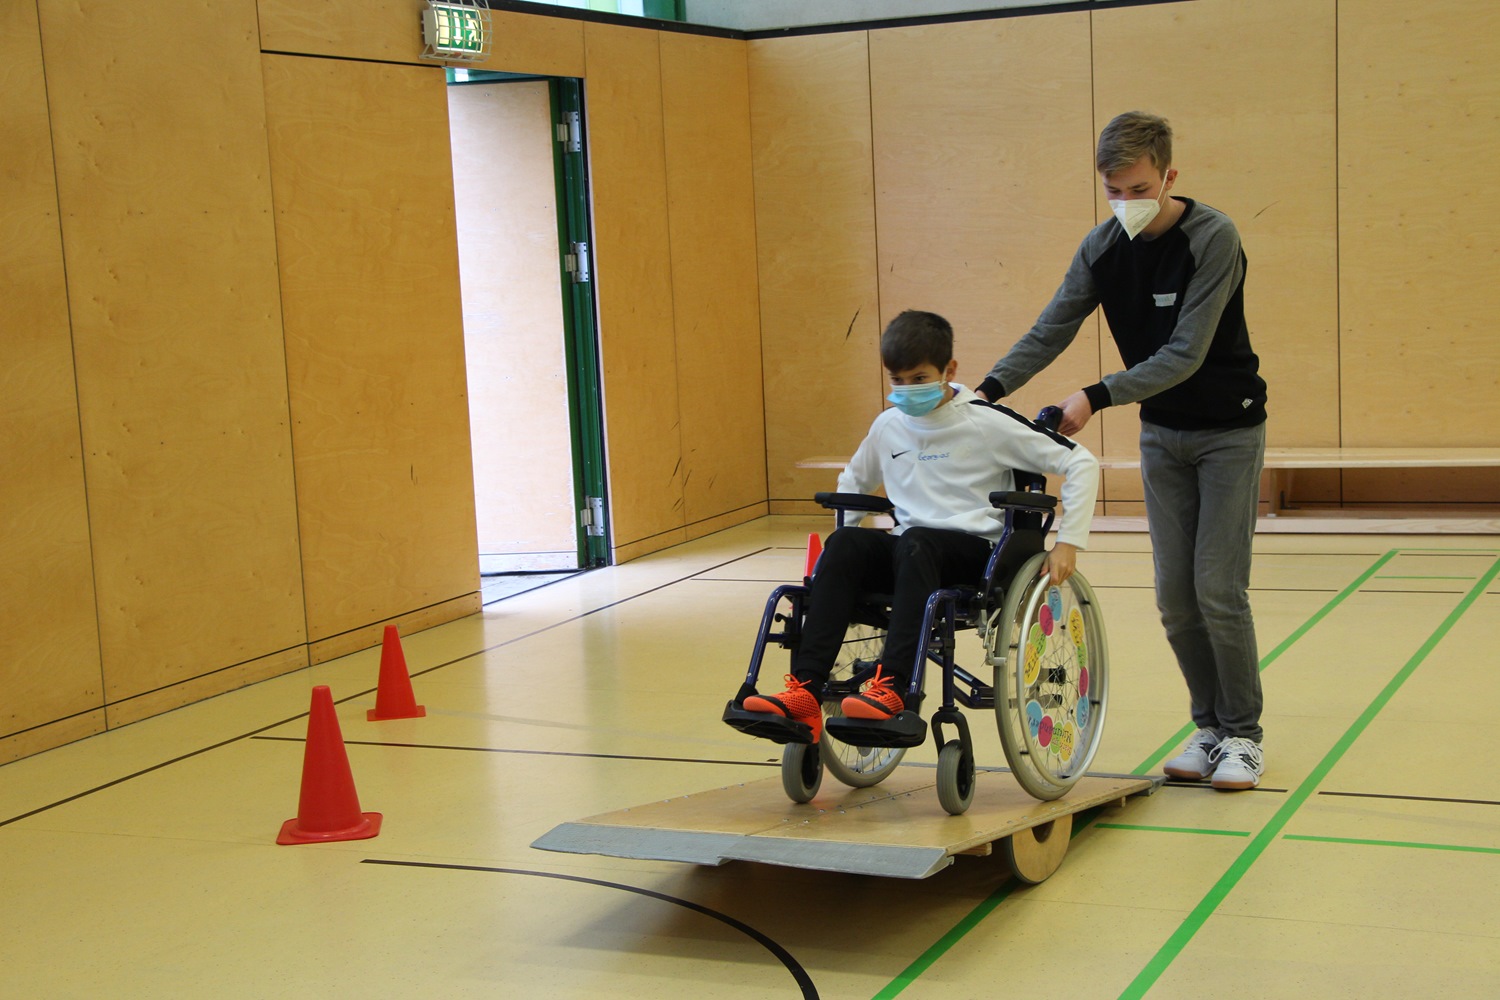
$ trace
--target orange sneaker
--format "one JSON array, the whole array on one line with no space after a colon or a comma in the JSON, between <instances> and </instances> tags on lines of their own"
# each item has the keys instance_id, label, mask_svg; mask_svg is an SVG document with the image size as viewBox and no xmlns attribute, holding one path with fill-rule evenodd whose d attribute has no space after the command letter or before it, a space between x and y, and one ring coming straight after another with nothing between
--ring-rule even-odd
<instances>
[{"instance_id":1,"label":"orange sneaker","mask_svg":"<svg viewBox=\"0 0 1500 1000\"><path fill-rule=\"evenodd\" d=\"M877 665L875 676L861 693L847 696L842 702L842 710L845 717L874 720L888 720L903 711L905 707L903 698L894 688L891 677L885 675L883 665Z\"/></svg>"},{"instance_id":2,"label":"orange sneaker","mask_svg":"<svg viewBox=\"0 0 1500 1000\"><path fill-rule=\"evenodd\" d=\"M798 680L790 673L785 678L787 689L777 695L753 695L742 700L742 709L752 712L762 712L779 715L808 726L812 731L814 744L820 741L823 721L822 707L819 698L807 689L811 682Z\"/></svg>"}]
</instances>

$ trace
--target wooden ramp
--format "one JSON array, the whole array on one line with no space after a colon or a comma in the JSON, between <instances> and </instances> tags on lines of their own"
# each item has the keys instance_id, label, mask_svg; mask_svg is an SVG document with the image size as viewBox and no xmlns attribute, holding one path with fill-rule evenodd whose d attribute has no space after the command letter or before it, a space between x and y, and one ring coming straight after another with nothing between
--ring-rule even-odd
<instances>
[{"instance_id":1,"label":"wooden ramp","mask_svg":"<svg viewBox=\"0 0 1500 1000\"><path fill-rule=\"evenodd\" d=\"M559 852L716 865L735 860L858 874L915 879L928 877L951 864L958 854L989 854L997 842L1002 844L1020 878L1038 882L1056 868L1066 848L1073 813L1155 790L1162 780L1132 775L1086 775L1061 799L1044 803L1029 796L1006 769L980 769L972 806L963 816L949 816L938 803L934 767L907 763L874 788L852 789L826 778L818 796L805 805L791 803L778 777L706 791L595 816L558 826L534 842L532 847Z\"/></svg>"}]
</instances>

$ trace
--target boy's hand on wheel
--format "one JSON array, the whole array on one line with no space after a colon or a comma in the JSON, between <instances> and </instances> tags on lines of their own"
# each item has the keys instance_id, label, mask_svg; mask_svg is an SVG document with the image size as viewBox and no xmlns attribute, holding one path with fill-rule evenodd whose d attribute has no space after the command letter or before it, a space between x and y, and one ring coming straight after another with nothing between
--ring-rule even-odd
<instances>
[{"instance_id":1,"label":"boy's hand on wheel","mask_svg":"<svg viewBox=\"0 0 1500 1000\"><path fill-rule=\"evenodd\" d=\"M1050 581L1054 585L1063 583L1074 573L1076 566L1076 559L1077 547L1069 543L1057 542L1050 551L1047 560L1047 569Z\"/></svg>"}]
</instances>

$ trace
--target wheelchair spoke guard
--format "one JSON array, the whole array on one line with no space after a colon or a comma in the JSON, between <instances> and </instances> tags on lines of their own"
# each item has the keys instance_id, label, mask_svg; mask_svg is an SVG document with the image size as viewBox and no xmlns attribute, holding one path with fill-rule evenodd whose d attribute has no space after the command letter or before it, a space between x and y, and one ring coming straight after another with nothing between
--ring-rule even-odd
<instances>
[{"instance_id":1,"label":"wheelchair spoke guard","mask_svg":"<svg viewBox=\"0 0 1500 1000\"><path fill-rule=\"evenodd\" d=\"M994 670L995 707L1001 743L1010 766L1023 789L1042 800L1059 799L1085 772L1097 750L1104 723L1108 683L1108 653L1102 618L1095 594L1083 576L1076 572L1061 585L1053 585L1045 572L1046 553L1038 553L1017 572L1001 606L990 614L985 637L986 655Z\"/></svg>"}]
</instances>

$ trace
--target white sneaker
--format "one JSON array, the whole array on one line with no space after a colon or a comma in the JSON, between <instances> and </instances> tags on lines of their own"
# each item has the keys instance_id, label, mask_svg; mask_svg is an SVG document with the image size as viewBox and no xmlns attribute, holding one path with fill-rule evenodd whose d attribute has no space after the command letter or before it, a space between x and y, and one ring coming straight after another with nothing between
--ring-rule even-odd
<instances>
[{"instance_id":1,"label":"white sneaker","mask_svg":"<svg viewBox=\"0 0 1500 1000\"><path fill-rule=\"evenodd\" d=\"M1262 747L1248 738L1234 737L1223 740L1212 752L1210 757L1216 764L1212 778L1212 787L1223 790L1244 790L1256 787L1264 768Z\"/></svg>"},{"instance_id":2,"label":"white sneaker","mask_svg":"<svg viewBox=\"0 0 1500 1000\"><path fill-rule=\"evenodd\" d=\"M1189 738L1182 751L1164 764L1163 769L1167 775L1187 780L1200 781L1209 777L1214 773L1214 767L1211 761L1211 755L1224 739L1218 731L1208 728L1199 728Z\"/></svg>"}]
</instances>

